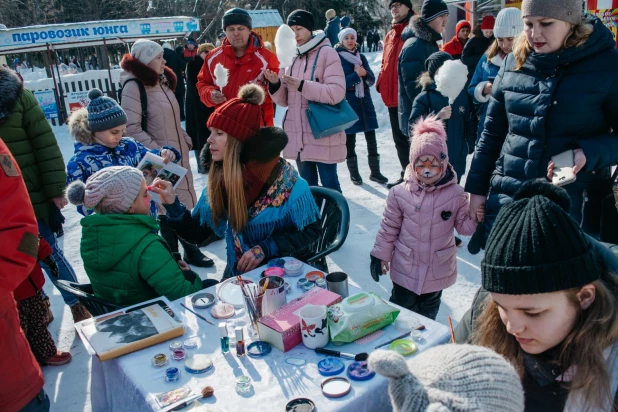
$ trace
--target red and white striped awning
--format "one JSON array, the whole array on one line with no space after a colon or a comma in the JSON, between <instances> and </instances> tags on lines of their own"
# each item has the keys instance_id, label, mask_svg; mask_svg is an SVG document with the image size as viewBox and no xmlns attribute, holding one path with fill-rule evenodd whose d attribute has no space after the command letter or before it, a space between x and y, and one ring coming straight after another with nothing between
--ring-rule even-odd
<instances>
[{"instance_id":1,"label":"red and white striped awning","mask_svg":"<svg viewBox=\"0 0 618 412\"><path fill-rule=\"evenodd\" d=\"M618 8L618 0L588 0L588 9L591 10L596 10L609 9Z\"/></svg>"}]
</instances>

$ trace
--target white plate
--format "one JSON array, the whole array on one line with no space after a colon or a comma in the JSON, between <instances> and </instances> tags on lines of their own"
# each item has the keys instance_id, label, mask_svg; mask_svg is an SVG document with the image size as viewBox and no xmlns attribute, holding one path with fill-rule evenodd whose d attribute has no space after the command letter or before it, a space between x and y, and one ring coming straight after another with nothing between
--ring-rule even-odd
<instances>
[{"instance_id":1,"label":"white plate","mask_svg":"<svg viewBox=\"0 0 618 412\"><path fill-rule=\"evenodd\" d=\"M223 284L219 290L218 295L221 301L232 305L235 309L239 309L244 308L244 298L240 287L236 279L231 279L231 280ZM253 283L252 281L244 279L245 284Z\"/></svg>"}]
</instances>

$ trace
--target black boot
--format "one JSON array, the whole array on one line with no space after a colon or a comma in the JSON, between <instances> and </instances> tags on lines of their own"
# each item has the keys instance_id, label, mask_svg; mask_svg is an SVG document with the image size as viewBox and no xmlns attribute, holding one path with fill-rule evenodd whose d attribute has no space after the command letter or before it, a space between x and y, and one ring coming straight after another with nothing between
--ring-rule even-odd
<instances>
[{"instance_id":1,"label":"black boot","mask_svg":"<svg viewBox=\"0 0 618 412\"><path fill-rule=\"evenodd\" d=\"M214 261L206 256L202 253L198 246L188 243L183 240L180 240L184 250L183 260L187 263L199 267L211 267L214 265Z\"/></svg>"},{"instance_id":2,"label":"black boot","mask_svg":"<svg viewBox=\"0 0 618 412\"><path fill-rule=\"evenodd\" d=\"M358 166L357 158L355 155L354 157L350 157L346 159L347 165L350 173L350 177L353 184L358 185L362 185L363 182L361 177L359 173Z\"/></svg>"},{"instance_id":3,"label":"black boot","mask_svg":"<svg viewBox=\"0 0 618 412\"><path fill-rule=\"evenodd\" d=\"M390 189L395 186L399 185L400 184L404 181L403 178L405 172L403 170L401 173L401 176L397 181L390 183L387 184L387 188Z\"/></svg>"},{"instance_id":4,"label":"black boot","mask_svg":"<svg viewBox=\"0 0 618 412\"><path fill-rule=\"evenodd\" d=\"M370 175L370 180L382 184L389 182L387 178L381 174L380 170L379 155L369 156L368 159L369 167L371 172Z\"/></svg>"}]
</instances>

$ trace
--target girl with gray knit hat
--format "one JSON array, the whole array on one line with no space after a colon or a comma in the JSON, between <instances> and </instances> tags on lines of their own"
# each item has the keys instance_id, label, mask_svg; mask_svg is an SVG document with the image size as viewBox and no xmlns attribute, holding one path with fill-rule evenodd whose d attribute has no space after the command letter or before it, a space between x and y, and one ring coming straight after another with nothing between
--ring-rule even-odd
<instances>
[{"instance_id":1,"label":"girl with gray knit hat","mask_svg":"<svg viewBox=\"0 0 618 412\"><path fill-rule=\"evenodd\" d=\"M85 184L79 180L70 184L66 193L68 200L75 205L83 205L89 209L94 209L96 213L85 217L80 222L82 226L81 255L86 273L90 279L95 296L122 306L132 305L164 295L171 301L216 284L214 280L201 281L197 275L189 270L186 264L178 264L165 241L157 234L159 227L157 221L149 216L151 198L141 170L127 166L111 166L103 169L93 174Z\"/></svg>"}]
</instances>

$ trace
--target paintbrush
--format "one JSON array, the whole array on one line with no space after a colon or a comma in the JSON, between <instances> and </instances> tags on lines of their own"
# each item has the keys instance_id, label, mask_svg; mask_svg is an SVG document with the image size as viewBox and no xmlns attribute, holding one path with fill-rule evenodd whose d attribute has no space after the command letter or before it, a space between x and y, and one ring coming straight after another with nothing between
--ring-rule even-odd
<instances>
[{"instance_id":1,"label":"paintbrush","mask_svg":"<svg viewBox=\"0 0 618 412\"><path fill-rule=\"evenodd\" d=\"M270 278L266 277L266 280L263 287L262 288L261 294L263 295L265 292L269 283L269 279Z\"/></svg>"},{"instance_id":2,"label":"paintbrush","mask_svg":"<svg viewBox=\"0 0 618 412\"><path fill-rule=\"evenodd\" d=\"M206 318L197 313L190 309L182 303L180 303L181 306L187 310L192 313L197 317L201 319L214 326L214 323L211 322Z\"/></svg>"},{"instance_id":3,"label":"paintbrush","mask_svg":"<svg viewBox=\"0 0 618 412\"><path fill-rule=\"evenodd\" d=\"M453 328L452 321L450 316L448 316L448 320L451 337L452 343L456 343L455 340L454 330Z\"/></svg>"},{"instance_id":4,"label":"paintbrush","mask_svg":"<svg viewBox=\"0 0 618 412\"><path fill-rule=\"evenodd\" d=\"M412 331L410 331L408 332L403 334L399 336L381 344L375 347L375 349L378 349L391 343L397 340L407 337ZM419 327L414 330L423 330L425 329L424 325L420 325Z\"/></svg>"},{"instance_id":5,"label":"paintbrush","mask_svg":"<svg viewBox=\"0 0 618 412\"><path fill-rule=\"evenodd\" d=\"M357 361L365 361L368 357L368 353L360 353L355 355L353 354L321 348L316 348L315 351L316 353L334 356L340 357Z\"/></svg>"}]
</instances>

